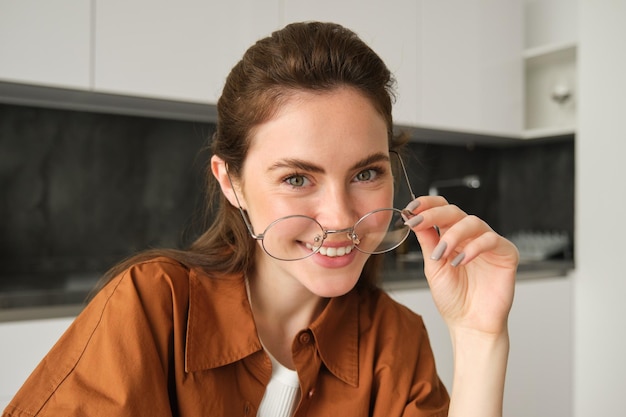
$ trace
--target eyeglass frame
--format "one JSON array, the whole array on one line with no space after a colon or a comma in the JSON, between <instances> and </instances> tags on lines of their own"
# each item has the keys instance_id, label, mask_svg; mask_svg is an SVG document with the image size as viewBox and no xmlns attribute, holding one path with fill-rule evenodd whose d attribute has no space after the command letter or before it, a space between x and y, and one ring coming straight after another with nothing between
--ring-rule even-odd
<instances>
[{"instance_id":1,"label":"eyeglass frame","mask_svg":"<svg viewBox=\"0 0 626 417\"><path fill-rule=\"evenodd\" d=\"M347 233L353 242L359 238L353 233L357 225L366 217L384 210L394 210L404 214L406 210L401 210L394 207L374 209L366 213L349 228L339 229L334 230L325 228L315 219L309 216L296 214L284 216L274 220L267 226L261 234L255 234L250 220L246 212L242 207L237 195L234 185L227 167L226 168L227 178L233 190L233 194L237 203L237 207L248 230L251 237L256 240L261 241L261 245L265 253L275 259L283 261L295 261L305 259L319 252L322 247L322 243L325 241L329 234ZM263 243L266 234L269 229L278 222L295 217L300 217L307 218L318 224L323 233L323 236L319 245L306 256L294 259L285 259L277 257L268 252ZM417 199L412 188L405 165L399 153L394 150L389 150L390 154L395 154L398 160L412 200ZM409 235L407 234L403 239L395 245L381 252L371 253L360 250L358 246L358 242L353 246L362 253L371 254L380 254L389 252L395 249L403 243Z\"/></svg>"}]
</instances>

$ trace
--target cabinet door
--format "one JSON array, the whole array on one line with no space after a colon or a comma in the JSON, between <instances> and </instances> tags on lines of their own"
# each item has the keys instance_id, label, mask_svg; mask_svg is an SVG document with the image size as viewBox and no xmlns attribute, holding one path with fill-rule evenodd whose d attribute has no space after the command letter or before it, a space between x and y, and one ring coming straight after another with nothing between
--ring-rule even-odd
<instances>
[{"instance_id":1,"label":"cabinet door","mask_svg":"<svg viewBox=\"0 0 626 417\"><path fill-rule=\"evenodd\" d=\"M380 55L397 79L397 101L394 107L394 123L405 125L415 125L418 119L416 112L418 96L417 83L418 36L419 32L418 22L419 0L392 0L383 2L379 0L346 0L342 1L328 0L309 1L301 0L284 0L284 23L315 20L320 21L329 21L341 24L354 31L371 47Z\"/></svg>"},{"instance_id":2,"label":"cabinet door","mask_svg":"<svg viewBox=\"0 0 626 417\"><path fill-rule=\"evenodd\" d=\"M540 416L561 417L571 416L572 400L571 394L572 386L572 330L571 279L563 277L519 280L516 285L515 299L509 318L509 331L511 344L508 363L504 400L504 415L514 417ZM435 356L439 374L448 389L452 389L453 369L453 357L448 330L445 323L438 313L428 288L389 291L390 295L397 301L405 305L423 317Z\"/></svg>"},{"instance_id":3,"label":"cabinet door","mask_svg":"<svg viewBox=\"0 0 626 417\"><path fill-rule=\"evenodd\" d=\"M422 1L421 21L415 23L422 29L419 80L419 124L423 126L458 131L519 136L522 132L523 106L523 66L522 62L523 40L523 13L521 0L506 1L492 0L471 1L461 0Z\"/></svg>"},{"instance_id":4,"label":"cabinet door","mask_svg":"<svg viewBox=\"0 0 626 417\"><path fill-rule=\"evenodd\" d=\"M524 8L525 12L524 29L525 48L527 49L540 47L548 45L552 45L575 44L578 39L578 5L576 1L568 0L550 0L534 1L526 0Z\"/></svg>"},{"instance_id":5,"label":"cabinet door","mask_svg":"<svg viewBox=\"0 0 626 417\"><path fill-rule=\"evenodd\" d=\"M74 318L57 318L28 321L8 322L0 323L0 338L3 342L0 345L0 393L0 410L4 409L27 378L72 322Z\"/></svg>"},{"instance_id":6,"label":"cabinet door","mask_svg":"<svg viewBox=\"0 0 626 417\"><path fill-rule=\"evenodd\" d=\"M45 85L49 86L85 89L90 88L91 4L90 0L0 0L0 81Z\"/></svg>"},{"instance_id":7,"label":"cabinet door","mask_svg":"<svg viewBox=\"0 0 626 417\"><path fill-rule=\"evenodd\" d=\"M525 417L529 416L546 417L568 417L572 415L572 344L573 340L572 329L572 279L567 277L557 277L532 280L521 280L517 283L514 303L509 317L510 349L505 390L505 406L504 415L512 417Z\"/></svg>"},{"instance_id":8,"label":"cabinet door","mask_svg":"<svg viewBox=\"0 0 626 417\"><path fill-rule=\"evenodd\" d=\"M278 0L255 1L251 0L218 1L186 0L171 2L161 0L98 0L96 14L95 91L204 103L216 103L227 75L234 64L240 59L246 48L259 38L267 35L278 26Z\"/></svg>"}]
</instances>

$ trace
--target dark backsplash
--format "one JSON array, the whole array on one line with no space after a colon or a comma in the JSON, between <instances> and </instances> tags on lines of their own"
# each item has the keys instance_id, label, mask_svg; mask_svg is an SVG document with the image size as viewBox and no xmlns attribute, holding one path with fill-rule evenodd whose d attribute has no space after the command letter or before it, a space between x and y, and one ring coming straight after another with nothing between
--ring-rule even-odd
<instances>
[{"instance_id":1,"label":"dark backsplash","mask_svg":"<svg viewBox=\"0 0 626 417\"><path fill-rule=\"evenodd\" d=\"M203 205L203 174L208 153L200 153L214 129L211 124L7 105L0 105L0 292L17 288L27 288L30 277L38 274L50 276L50 285L70 273L99 273L129 254L148 247L179 247L193 239L192 221ZM564 230L572 237L574 220L574 138L548 142L526 141L514 146L472 147L411 143L407 150L406 163L416 195L426 194L432 181L474 174L481 178L480 189L453 187L440 190L441 194L470 213L479 215L504 235L521 230ZM398 200L408 200L408 195L400 195Z\"/></svg>"},{"instance_id":2,"label":"dark backsplash","mask_svg":"<svg viewBox=\"0 0 626 417\"><path fill-rule=\"evenodd\" d=\"M16 275L47 274L52 275L81 272L99 272L134 251L148 247L178 246L184 243L186 229L202 202L204 160L198 160L198 152L205 145L212 128L205 124L103 114L0 105L0 258L0 283L3 287L21 284L13 282Z\"/></svg>"}]
</instances>

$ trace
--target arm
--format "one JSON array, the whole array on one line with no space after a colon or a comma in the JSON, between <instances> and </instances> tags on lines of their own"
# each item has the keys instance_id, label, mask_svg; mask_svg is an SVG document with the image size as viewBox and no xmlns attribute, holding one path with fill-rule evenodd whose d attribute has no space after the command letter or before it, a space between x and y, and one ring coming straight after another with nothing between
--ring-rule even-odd
<instances>
[{"instance_id":1,"label":"arm","mask_svg":"<svg viewBox=\"0 0 626 417\"><path fill-rule=\"evenodd\" d=\"M100 291L41 362L21 388L3 413L2 417L107 415L126 416L140 415L171 416L168 394L166 357L169 349L168 307L172 304L168 286L160 285L156 276L135 280L130 272L126 272Z\"/></svg>"},{"instance_id":2,"label":"arm","mask_svg":"<svg viewBox=\"0 0 626 417\"><path fill-rule=\"evenodd\" d=\"M425 257L425 273L435 302L450 331L454 355L454 374L449 416L501 416L505 377L509 346L507 322L513 299L515 277L519 255L514 245L493 231L486 223L474 216L469 216L457 207L449 204L443 197L420 197L408 206L407 221L416 234ZM434 226L440 228L438 233Z\"/></svg>"}]
</instances>

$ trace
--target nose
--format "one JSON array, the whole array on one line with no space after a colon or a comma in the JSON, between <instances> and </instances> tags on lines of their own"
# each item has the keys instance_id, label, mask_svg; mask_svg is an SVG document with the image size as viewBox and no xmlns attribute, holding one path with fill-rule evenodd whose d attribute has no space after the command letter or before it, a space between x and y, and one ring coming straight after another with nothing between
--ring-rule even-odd
<instances>
[{"instance_id":1,"label":"nose","mask_svg":"<svg viewBox=\"0 0 626 417\"><path fill-rule=\"evenodd\" d=\"M341 230L348 229L354 226L359 217L353 200L348 192L344 187L336 186L329 189L324 195L320 203L317 219L320 224L325 228L329 230Z\"/></svg>"}]
</instances>

